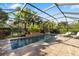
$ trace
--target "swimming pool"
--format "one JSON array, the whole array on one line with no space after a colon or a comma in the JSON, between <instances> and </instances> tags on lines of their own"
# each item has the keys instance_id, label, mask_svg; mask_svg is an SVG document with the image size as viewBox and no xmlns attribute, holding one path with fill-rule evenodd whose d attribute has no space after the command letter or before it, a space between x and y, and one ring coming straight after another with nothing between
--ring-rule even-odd
<instances>
[{"instance_id":1,"label":"swimming pool","mask_svg":"<svg viewBox=\"0 0 79 59\"><path fill-rule=\"evenodd\" d=\"M14 39L10 40L10 42L12 50L25 46L32 43L37 42L41 40L51 39L50 38L52 37L51 34L46 34L42 35L39 35L31 37L25 37Z\"/></svg>"}]
</instances>

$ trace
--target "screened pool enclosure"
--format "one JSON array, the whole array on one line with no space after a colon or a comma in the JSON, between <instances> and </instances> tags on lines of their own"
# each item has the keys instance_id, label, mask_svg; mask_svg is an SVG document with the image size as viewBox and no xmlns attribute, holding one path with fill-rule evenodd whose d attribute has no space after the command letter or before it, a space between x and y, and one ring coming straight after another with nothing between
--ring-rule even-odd
<instances>
[{"instance_id":1,"label":"screened pool enclosure","mask_svg":"<svg viewBox=\"0 0 79 59\"><path fill-rule=\"evenodd\" d=\"M63 32L71 31L78 31L78 28L76 28L76 30L73 29L76 27L73 27L77 25L77 24L75 25L73 24L78 23L78 18L79 20L78 16L79 12L78 11L78 3L74 4L76 3L69 4L65 3L64 5L64 3L60 4L54 3L20 3L16 4L15 2L15 4L9 3L1 3L1 7L0 9L2 13L4 11L6 15L4 16L0 15L0 20L1 18L0 24L1 22L0 26L1 28L4 27L9 27L13 32L15 31L16 32L20 32L26 30L27 32L27 27L28 29L30 23L34 23L33 24L36 23L41 26L38 26L42 28L41 29L47 26L48 25L44 26L45 25L41 23L45 23L43 22L46 21L50 23L50 22L54 23L50 26L47 27L53 27L51 28L56 29L60 28L58 26L62 27L61 24L61 22L65 24L63 25L67 25L65 27L65 31ZM46 30L50 31L50 29L53 30L50 28L51 29L46 28ZM19 29L23 29L21 30L17 30L17 29L18 28ZM62 32L62 29L60 29L60 32ZM16 28L14 30L12 29L15 28ZM9 6L10 4L10 8ZM32 24L30 25L32 26ZM74 26L71 26L72 25ZM74 30L71 30L72 29Z\"/></svg>"},{"instance_id":2,"label":"screened pool enclosure","mask_svg":"<svg viewBox=\"0 0 79 59\"><path fill-rule=\"evenodd\" d=\"M72 4L66 3L0 3L0 38L1 40L11 38L21 37L25 37L27 38L20 38L19 40L15 39L13 40L9 40L11 41L12 49L16 49L16 48L24 46L28 44L36 42L42 40L46 40L52 38L52 36L56 36L52 34L62 34L68 32L72 32L76 33L79 32L79 4L77 3L70 3ZM29 37L27 36L31 35L31 37ZM36 36L33 36L34 35Z\"/></svg>"}]
</instances>

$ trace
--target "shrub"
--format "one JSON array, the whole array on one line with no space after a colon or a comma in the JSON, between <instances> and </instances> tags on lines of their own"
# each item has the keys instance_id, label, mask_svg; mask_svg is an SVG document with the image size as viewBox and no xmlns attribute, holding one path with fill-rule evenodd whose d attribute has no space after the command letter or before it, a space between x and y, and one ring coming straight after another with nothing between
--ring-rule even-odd
<instances>
[{"instance_id":1,"label":"shrub","mask_svg":"<svg viewBox=\"0 0 79 59\"><path fill-rule=\"evenodd\" d=\"M32 32L39 32L40 30L39 26L37 25L32 25L29 27L29 31Z\"/></svg>"},{"instance_id":2,"label":"shrub","mask_svg":"<svg viewBox=\"0 0 79 59\"><path fill-rule=\"evenodd\" d=\"M49 32L53 33L57 33L57 34L61 32L57 29L53 29Z\"/></svg>"},{"instance_id":3,"label":"shrub","mask_svg":"<svg viewBox=\"0 0 79 59\"><path fill-rule=\"evenodd\" d=\"M8 28L0 28L0 39L4 39L5 38L9 35L11 34L11 30Z\"/></svg>"}]
</instances>

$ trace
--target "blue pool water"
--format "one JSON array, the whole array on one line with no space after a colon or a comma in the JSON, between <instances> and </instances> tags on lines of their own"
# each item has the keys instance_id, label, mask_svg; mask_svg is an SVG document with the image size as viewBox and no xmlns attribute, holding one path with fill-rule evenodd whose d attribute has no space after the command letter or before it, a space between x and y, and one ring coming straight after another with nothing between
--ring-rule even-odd
<instances>
[{"instance_id":1,"label":"blue pool water","mask_svg":"<svg viewBox=\"0 0 79 59\"><path fill-rule=\"evenodd\" d=\"M51 36L47 34L45 35L40 35L31 37L27 37L15 39L10 40L11 44L11 48L14 49L16 49L27 45L32 43L37 42L41 40L49 39L49 36Z\"/></svg>"}]
</instances>

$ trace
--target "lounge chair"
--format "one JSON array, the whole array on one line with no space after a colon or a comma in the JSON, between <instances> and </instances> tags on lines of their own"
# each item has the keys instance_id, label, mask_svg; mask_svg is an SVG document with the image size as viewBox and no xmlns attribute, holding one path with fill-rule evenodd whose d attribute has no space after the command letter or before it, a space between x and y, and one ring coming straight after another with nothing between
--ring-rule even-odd
<instances>
[{"instance_id":1,"label":"lounge chair","mask_svg":"<svg viewBox=\"0 0 79 59\"><path fill-rule=\"evenodd\" d=\"M71 32L66 32L66 33L62 35L65 37L71 37L69 36L73 33Z\"/></svg>"},{"instance_id":2,"label":"lounge chair","mask_svg":"<svg viewBox=\"0 0 79 59\"><path fill-rule=\"evenodd\" d=\"M72 38L74 38L78 39L79 37L79 33L78 31L76 35L71 35Z\"/></svg>"}]
</instances>

